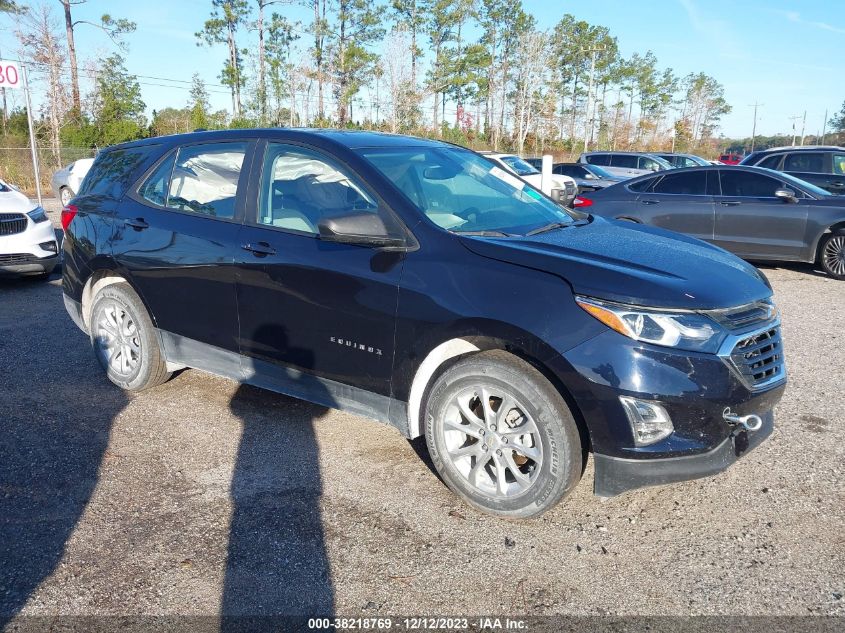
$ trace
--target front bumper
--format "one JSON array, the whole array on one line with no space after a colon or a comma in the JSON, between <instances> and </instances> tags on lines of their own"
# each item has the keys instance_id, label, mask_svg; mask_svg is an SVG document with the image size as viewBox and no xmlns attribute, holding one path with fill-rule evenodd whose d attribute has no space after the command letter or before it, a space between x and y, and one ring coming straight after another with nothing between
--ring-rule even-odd
<instances>
[{"instance_id":1,"label":"front bumper","mask_svg":"<svg viewBox=\"0 0 845 633\"><path fill-rule=\"evenodd\" d=\"M774 408L785 390L785 379L752 392L723 358L713 354L696 353L639 343L609 330L562 354L566 364L556 372L569 390L585 420L595 461L595 493L601 496L612 496L635 488L709 476L728 468L738 457L759 444L772 432ZM668 412L674 427L671 435L651 445L637 447L630 423L619 399L621 395L658 403ZM763 419L763 427L755 432L739 431L723 418L727 406L736 415L756 414Z\"/></svg>"},{"instance_id":2,"label":"front bumper","mask_svg":"<svg viewBox=\"0 0 845 633\"><path fill-rule=\"evenodd\" d=\"M602 497L611 497L633 489L701 478L717 474L725 470L741 457L764 441L774 430L773 413L769 411L763 415L763 425L759 430L752 432L737 429L732 431L730 435L717 446L708 452L674 457L653 459L629 459L594 453L595 474L594 493Z\"/></svg>"},{"instance_id":3,"label":"front bumper","mask_svg":"<svg viewBox=\"0 0 845 633\"><path fill-rule=\"evenodd\" d=\"M58 249L59 244L51 222L47 221L36 223L29 219L26 228L21 232L10 235L0 236L0 275L18 275L50 273L60 260ZM50 244L53 250L41 246Z\"/></svg>"}]
</instances>

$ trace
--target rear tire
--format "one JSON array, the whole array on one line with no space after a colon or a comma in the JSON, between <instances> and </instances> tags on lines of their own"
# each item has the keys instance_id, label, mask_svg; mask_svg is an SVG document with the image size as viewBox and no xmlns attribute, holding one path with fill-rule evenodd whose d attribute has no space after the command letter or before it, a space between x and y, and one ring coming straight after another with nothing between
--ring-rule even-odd
<instances>
[{"instance_id":1,"label":"rear tire","mask_svg":"<svg viewBox=\"0 0 845 633\"><path fill-rule=\"evenodd\" d=\"M119 283L108 286L99 292L95 298L90 321L90 340L96 356L111 382L128 391L140 391L162 384L170 377L156 331L140 298L127 283Z\"/></svg>"},{"instance_id":2,"label":"rear tire","mask_svg":"<svg viewBox=\"0 0 845 633\"><path fill-rule=\"evenodd\" d=\"M819 264L826 273L833 278L839 280L845 280L845 229L841 229L824 236L819 245L818 258Z\"/></svg>"},{"instance_id":3,"label":"rear tire","mask_svg":"<svg viewBox=\"0 0 845 633\"><path fill-rule=\"evenodd\" d=\"M472 355L449 368L433 385L425 407L425 432L428 448L435 467L447 486L468 503L486 513L514 519L532 518L550 509L571 492L580 479L583 463L582 447L578 428L571 412L558 392L541 373L527 362L500 349Z\"/></svg>"}]
</instances>

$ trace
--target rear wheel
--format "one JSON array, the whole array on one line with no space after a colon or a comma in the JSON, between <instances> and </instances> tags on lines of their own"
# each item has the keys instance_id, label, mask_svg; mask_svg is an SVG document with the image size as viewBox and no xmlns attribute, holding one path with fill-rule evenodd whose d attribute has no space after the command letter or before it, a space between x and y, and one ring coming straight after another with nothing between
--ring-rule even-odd
<instances>
[{"instance_id":1,"label":"rear wheel","mask_svg":"<svg viewBox=\"0 0 845 633\"><path fill-rule=\"evenodd\" d=\"M128 391L139 391L156 386L166 381L170 376L154 327L140 299L128 284L120 283L108 286L99 292L95 298L91 316L90 334L92 346L98 360L113 383Z\"/></svg>"},{"instance_id":2,"label":"rear wheel","mask_svg":"<svg viewBox=\"0 0 845 633\"><path fill-rule=\"evenodd\" d=\"M825 236L822 240L819 247L819 263L826 273L833 278L840 280L845 280L845 230L839 230Z\"/></svg>"},{"instance_id":3,"label":"rear wheel","mask_svg":"<svg viewBox=\"0 0 845 633\"><path fill-rule=\"evenodd\" d=\"M497 350L474 355L455 364L435 382L426 404L426 440L434 464L446 484L468 503L490 514L512 518L531 518L548 510L568 494L578 482L583 466L582 448L578 429L572 414L560 395L542 374L528 363L508 353Z\"/></svg>"}]
</instances>

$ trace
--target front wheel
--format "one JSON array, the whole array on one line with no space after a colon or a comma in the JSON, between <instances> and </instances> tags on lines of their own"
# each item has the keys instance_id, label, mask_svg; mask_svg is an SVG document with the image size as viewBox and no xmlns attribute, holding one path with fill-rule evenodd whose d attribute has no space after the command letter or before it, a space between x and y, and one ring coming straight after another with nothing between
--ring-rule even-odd
<instances>
[{"instance_id":1,"label":"front wheel","mask_svg":"<svg viewBox=\"0 0 845 633\"><path fill-rule=\"evenodd\" d=\"M91 315L90 338L96 357L112 382L122 388L131 391L138 391L156 386L164 382L170 377L155 329L139 297L127 283L119 283L108 286L98 293L95 299Z\"/></svg>"},{"instance_id":2,"label":"front wheel","mask_svg":"<svg viewBox=\"0 0 845 633\"><path fill-rule=\"evenodd\" d=\"M528 363L506 352L496 350L477 354L456 363L434 383L426 404L426 440L433 463L446 484L468 503L485 512L503 517L524 519L536 516L551 508L569 493L579 481L584 464L579 431L571 412L560 395L543 375Z\"/></svg>"},{"instance_id":3,"label":"front wheel","mask_svg":"<svg viewBox=\"0 0 845 633\"><path fill-rule=\"evenodd\" d=\"M839 230L825 236L822 240L819 247L819 263L825 272L830 276L839 280L845 280L845 230Z\"/></svg>"}]
</instances>

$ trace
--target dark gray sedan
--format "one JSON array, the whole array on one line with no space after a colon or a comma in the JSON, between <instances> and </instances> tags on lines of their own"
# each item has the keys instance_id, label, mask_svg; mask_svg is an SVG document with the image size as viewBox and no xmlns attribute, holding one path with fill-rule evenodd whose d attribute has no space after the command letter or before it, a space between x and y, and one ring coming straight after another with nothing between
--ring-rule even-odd
<instances>
[{"instance_id":1,"label":"dark gray sedan","mask_svg":"<svg viewBox=\"0 0 845 633\"><path fill-rule=\"evenodd\" d=\"M643 176L576 198L573 206L597 215L643 223L687 234L713 243L743 258L754 261L795 261L817 263L832 277L845 281L845 197L832 195L827 191L783 173L756 167L713 167L679 169Z\"/></svg>"}]
</instances>

